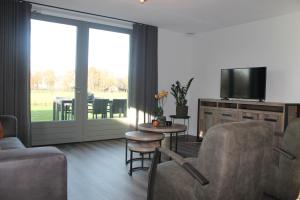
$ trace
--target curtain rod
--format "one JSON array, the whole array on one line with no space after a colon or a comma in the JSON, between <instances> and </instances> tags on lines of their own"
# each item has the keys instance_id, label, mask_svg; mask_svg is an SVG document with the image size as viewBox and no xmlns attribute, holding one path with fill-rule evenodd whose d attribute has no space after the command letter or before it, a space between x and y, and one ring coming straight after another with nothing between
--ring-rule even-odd
<instances>
[{"instance_id":1,"label":"curtain rod","mask_svg":"<svg viewBox=\"0 0 300 200\"><path fill-rule=\"evenodd\" d=\"M81 11L65 8L51 5L39 3L27 1L24 1L20 0L20 2L27 2L31 4L36 5L47 7L63 10L67 11L74 12L82 14L94 16L110 19L120 21L131 23L135 23L139 24L144 25L143 23L133 21L119 18L107 16L106 15L102 15L93 13L85 12L86 11Z\"/></svg>"}]
</instances>

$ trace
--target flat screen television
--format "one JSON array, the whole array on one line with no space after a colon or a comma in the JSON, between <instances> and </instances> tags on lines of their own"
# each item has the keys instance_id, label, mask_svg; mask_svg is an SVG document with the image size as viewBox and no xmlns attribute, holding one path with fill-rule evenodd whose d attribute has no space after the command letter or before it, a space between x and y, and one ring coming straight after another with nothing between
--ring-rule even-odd
<instances>
[{"instance_id":1,"label":"flat screen television","mask_svg":"<svg viewBox=\"0 0 300 200\"><path fill-rule=\"evenodd\" d=\"M221 98L226 99L232 98L237 99L253 99L262 101L265 100L266 86L266 75L267 67L254 67L252 68L245 68L223 69L221 71L221 89L220 94Z\"/></svg>"}]
</instances>

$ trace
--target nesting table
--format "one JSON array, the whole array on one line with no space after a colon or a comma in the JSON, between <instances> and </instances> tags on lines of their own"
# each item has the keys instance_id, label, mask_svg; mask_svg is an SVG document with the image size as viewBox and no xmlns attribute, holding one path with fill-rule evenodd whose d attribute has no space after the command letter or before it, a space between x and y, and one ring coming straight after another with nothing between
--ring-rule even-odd
<instances>
[{"instance_id":1,"label":"nesting table","mask_svg":"<svg viewBox=\"0 0 300 200\"><path fill-rule=\"evenodd\" d=\"M178 133L185 132L187 129L186 125L178 124L172 124L172 126L158 127L153 127L151 123L144 123L138 125L138 129L141 131L148 132L159 133L164 134L162 133L169 134L170 134L170 150L172 150L173 144L173 135L175 135L175 152L177 152L178 140Z\"/></svg>"},{"instance_id":2,"label":"nesting table","mask_svg":"<svg viewBox=\"0 0 300 200\"><path fill-rule=\"evenodd\" d=\"M126 164L130 163L130 167L129 174L131 176L133 171L141 169L148 169L148 167L144 167L144 160L147 159L151 159L151 154L154 153L155 149L161 146L161 142L164 138L164 135L161 133L146 132L140 131L132 131L130 132L126 132L125 135L126 142L125 157L125 162ZM141 166L139 167L133 167L133 162L135 161L141 161ZM133 158L133 153L138 153L142 156L141 157ZM130 158L128 161L128 158L127 153L129 149L130 153ZM150 156L147 158L143 157L146 153Z\"/></svg>"}]
</instances>

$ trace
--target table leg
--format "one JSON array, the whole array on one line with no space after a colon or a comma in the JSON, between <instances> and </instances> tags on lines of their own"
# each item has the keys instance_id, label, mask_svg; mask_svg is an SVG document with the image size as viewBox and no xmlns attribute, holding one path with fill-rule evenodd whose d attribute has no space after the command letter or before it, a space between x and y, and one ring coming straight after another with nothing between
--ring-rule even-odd
<instances>
[{"instance_id":1,"label":"table leg","mask_svg":"<svg viewBox=\"0 0 300 200\"><path fill-rule=\"evenodd\" d=\"M170 150L172 150L172 143L173 133L170 133Z\"/></svg>"},{"instance_id":2,"label":"table leg","mask_svg":"<svg viewBox=\"0 0 300 200\"><path fill-rule=\"evenodd\" d=\"M127 161L128 145L128 141L129 140L125 139L125 164L129 163Z\"/></svg>"},{"instance_id":3,"label":"table leg","mask_svg":"<svg viewBox=\"0 0 300 200\"><path fill-rule=\"evenodd\" d=\"M65 107L64 102L62 102L61 109L61 120L64 120L64 105Z\"/></svg>"},{"instance_id":4,"label":"table leg","mask_svg":"<svg viewBox=\"0 0 300 200\"><path fill-rule=\"evenodd\" d=\"M60 118L60 115L59 117L61 109L61 105L57 104L56 105L57 113L56 118L59 122Z\"/></svg>"},{"instance_id":5,"label":"table leg","mask_svg":"<svg viewBox=\"0 0 300 200\"><path fill-rule=\"evenodd\" d=\"M133 153L134 152L130 151L130 168L129 175L132 176L132 167L133 169L132 164L133 160L132 162L133 157Z\"/></svg>"},{"instance_id":6,"label":"table leg","mask_svg":"<svg viewBox=\"0 0 300 200\"><path fill-rule=\"evenodd\" d=\"M177 153L178 139L178 133L176 131L175 136L175 152Z\"/></svg>"},{"instance_id":7,"label":"table leg","mask_svg":"<svg viewBox=\"0 0 300 200\"><path fill-rule=\"evenodd\" d=\"M56 104L54 100L53 105L53 121L55 121L56 117Z\"/></svg>"},{"instance_id":8,"label":"table leg","mask_svg":"<svg viewBox=\"0 0 300 200\"><path fill-rule=\"evenodd\" d=\"M186 119L184 119L184 125L186 125ZM187 131L185 131L184 134L185 137L187 132Z\"/></svg>"},{"instance_id":9,"label":"table leg","mask_svg":"<svg viewBox=\"0 0 300 200\"><path fill-rule=\"evenodd\" d=\"M188 124L187 127L187 135L189 135L189 119L187 119Z\"/></svg>"},{"instance_id":10,"label":"table leg","mask_svg":"<svg viewBox=\"0 0 300 200\"><path fill-rule=\"evenodd\" d=\"M189 134L190 126L190 119L188 119L188 127L187 134Z\"/></svg>"}]
</instances>

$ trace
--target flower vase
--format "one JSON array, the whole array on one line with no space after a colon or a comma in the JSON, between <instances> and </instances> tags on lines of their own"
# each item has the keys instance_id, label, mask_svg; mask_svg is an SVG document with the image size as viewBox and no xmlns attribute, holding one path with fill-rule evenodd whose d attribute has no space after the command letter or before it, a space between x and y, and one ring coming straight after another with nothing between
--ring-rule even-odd
<instances>
[{"instance_id":1,"label":"flower vase","mask_svg":"<svg viewBox=\"0 0 300 200\"><path fill-rule=\"evenodd\" d=\"M155 128L159 126L159 121L155 119L153 120L152 121L152 127L156 127Z\"/></svg>"}]
</instances>

